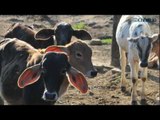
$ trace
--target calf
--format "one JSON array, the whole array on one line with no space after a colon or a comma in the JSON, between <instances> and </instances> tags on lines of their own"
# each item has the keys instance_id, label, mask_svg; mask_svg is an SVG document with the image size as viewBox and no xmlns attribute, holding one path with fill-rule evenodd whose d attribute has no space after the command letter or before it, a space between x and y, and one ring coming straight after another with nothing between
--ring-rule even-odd
<instances>
[{"instance_id":1,"label":"calf","mask_svg":"<svg viewBox=\"0 0 160 120\"><path fill-rule=\"evenodd\" d=\"M75 87L83 93L86 93L88 88L86 80L82 73L77 70L70 65L68 61L68 57L65 53L56 51L52 52L54 48L52 46L52 51L48 50L43 54L42 54L36 49L27 43L17 39L5 39L0 42L0 96L2 97L6 104L22 104L26 105L31 104L40 104L38 105L53 104L67 89L69 83Z\"/></svg>"},{"instance_id":2,"label":"calf","mask_svg":"<svg viewBox=\"0 0 160 120\"><path fill-rule=\"evenodd\" d=\"M142 81L142 87L141 102L144 103L145 101L145 93L144 84L147 79L147 71L148 61L148 57L152 48L152 44L155 39L157 39L157 37L156 35L150 36L151 34L150 28L146 21L145 23L144 20L142 16L138 15L132 16L131 16L126 15L122 16L117 27L116 36L116 40L118 44L119 48L120 56L121 70L122 68L121 77L121 88L123 92L125 89L125 85L126 79L125 75L126 59L126 54L124 53L128 53L128 61L130 65L131 70L132 88L131 98L132 97L131 103L133 104L137 104L136 91L138 76L139 64L140 62L140 67L142 67L141 79Z\"/></svg>"},{"instance_id":3,"label":"calf","mask_svg":"<svg viewBox=\"0 0 160 120\"><path fill-rule=\"evenodd\" d=\"M93 66L91 59L92 55L92 51L90 47L84 42L81 41L81 40L74 38L70 43L63 47L64 46L59 46L59 50L61 47L61 51L63 51L67 53L69 55L70 59L69 59L72 66L73 66L84 74L88 77L94 77L97 75L97 71ZM50 30L46 29L40 31L36 34L33 29L29 26L25 26L18 23L10 27L5 35L5 37L12 37L10 38L16 37L28 43L37 48L45 48L49 46L54 44L51 42L48 43L44 41L47 41L53 41L52 37L48 38L48 40L46 39L43 41L37 40L35 40L34 35L36 35L42 38L42 36L48 35L48 33L54 33L54 32L55 31L59 31L59 34L55 34L55 36L59 36L59 35L64 37L60 31L64 31L62 30L65 29L68 31L69 27L66 26L68 26L72 27L66 23L59 23L55 29L53 30L49 29ZM78 37L79 36L81 36L82 39L86 38L90 39L89 34L83 30L74 30L74 33L72 29L72 33ZM67 32L65 32L65 36L67 36ZM68 41L68 37L66 37L67 39ZM82 34L77 34L80 33ZM44 42L44 45L43 43ZM48 44L45 44L46 43Z\"/></svg>"},{"instance_id":4,"label":"calf","mask_svg":"<svg viewBox=\"0 0 160 120\"><path fill-rule=\"evenodd\" d=\"M149 65L147 66L152 67L157 66L160 71L160 34L158 34L158 38L153 44L152 52L153 52L152 56L149 57Z\"/></svg>"},{"instance_id":5,"label":"calf","mask_svg":"<svg viewBox=\"0 0 160 120\"><path fill-rule=\"evenodd\" d=\"M97 71L93 66L91 58L92 58L92 51L90 47L84 42L80 40L76 39L77 40L74 40L70 43L64 46L50 46L45 50L53 50L53 52L56 48L56 50L64 52L68 54L69 58L69 60L70 64L78 70L82 72L86 77L92 78L97 76Z\"/></svg>"},{"instance_id":6,"label":"calf","mask_svg":"<svg viewBox=\"0 0 160 120\"><path fill-rule=\"evenodd\" d=\"M90 34L87 31L83 30L73 30L73 29L70 24L64 22L60 22L62 23L58 23L53 29L43 29L38 32L35 31L32 27L25 25L23 25L19 23L13 24L7 31L4 36L6 38L17 38L22 40L25 41L33 46L33 47L38 48L45 48L49 46L50 45L56 44L59 45L64 45L68 43L70 43L72 35L80 39L85 40L85 39L88 40L92 39Z\"/></svg>"}]
</instances>

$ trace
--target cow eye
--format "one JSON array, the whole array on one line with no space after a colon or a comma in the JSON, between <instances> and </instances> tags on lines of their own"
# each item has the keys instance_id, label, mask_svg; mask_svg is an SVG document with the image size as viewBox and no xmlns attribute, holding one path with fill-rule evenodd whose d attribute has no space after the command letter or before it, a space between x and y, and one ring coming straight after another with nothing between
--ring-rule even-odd
<instances>
[{"instance_id":1,"label":"cow eye","mask_svg":"<svg viewBox=\"0 0 160 120\"><path fill-rule=\"evenodd\" d=\"M76 53L76 57L79 58L83 57L82 56L82 54L80 53Z\"/></svg>"}]
</instances>

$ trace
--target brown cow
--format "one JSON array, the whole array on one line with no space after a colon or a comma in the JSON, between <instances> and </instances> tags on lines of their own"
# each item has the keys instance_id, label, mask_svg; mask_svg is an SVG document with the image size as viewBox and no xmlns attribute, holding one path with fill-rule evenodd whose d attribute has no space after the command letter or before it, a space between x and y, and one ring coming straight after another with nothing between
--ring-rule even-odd
<instances>
[{"instance_id":1,"label":"brown cow","mask_svg":"<svg viewBox=\"0 0 160 120\"><path fill-rule=\"evenodd\" d=\"M90 78L98 76L97 75L97 70L94 68L91 60L92 56L92 51L90 47L84 42L80 40L76 39L74 40L70 43L64 46L54 46L54 50L56 47L59 51L63 51L67 53L69 57L69 60L70 64L78 70L82 72L85 76ZM52 48L52 46L47 48L48 49Z\"/></svg>"},{"instance_id":2,"label":"brown cow","mask_svg":"<svg viewBox=\"0 0 160 120\"><path fill-rule=\"evenodd\" d=\"M0 42L0 95L3 99L6 104L22 104L26 105L31 104L53 104L67 89L69 83L79 90L83 93L87 92L88 88L86 80L82 73L74 68L69 64L67 55L63 52L57 52L57 50L53 52L54 46L50 47L51 51L48 49L43 55L36 49L27 43L23 41L16 39L5 39Z\"/></svg>"}]
</instances>

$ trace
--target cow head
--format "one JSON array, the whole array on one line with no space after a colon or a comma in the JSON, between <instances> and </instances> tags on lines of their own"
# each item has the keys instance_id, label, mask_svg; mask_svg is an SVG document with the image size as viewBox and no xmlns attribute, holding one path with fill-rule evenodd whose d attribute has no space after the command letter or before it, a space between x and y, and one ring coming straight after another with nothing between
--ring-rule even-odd
<instances>
[{"instance_id":1,"label":"cow head","mask_svg":"<svg viewBox=\"0 0 160 120\"><path fill-rule=\"evenodd\" d=\"M146 36L142 35L138 37L134 38L128 38L129 42L131 42L133 45L134 43L138 52L138 56L139 56L141 62L140 65L142 67L147 67L148 65L148 59L150 52L152 48L152 43L156 41L154 40L157 40L158 36L159 35L155 34L151 36Z\"/></svg>"},{"instance_id":2,"label":"cow head","mask_svg":"<svg viewBox=\"0 0 160 120\"><path fill-rule=\"evenodd\" d=\"M68 44L65 46L50 46L45 50L48 51L55 51L55 50L59 51L63 52L62 51L67 53L69 57L69 61L72 66L83 73L84 75L85 73L85 76L90 78L98 76L97 75L97 71L93 66L91 58L92 56L92 51L90 47L85 43L79 40L75 41L74 41L69 44Z\"/></svg>"},{"instance_id":3,"label":"cow head","mask_svg":"<svg viewBox=\"0 0 160 120\"><path fill-rule=\"evenodd\" d=\"M73 30L72 26L69 24L64 22L60 22L60 23L56 25L54 29L43 29L36 33L35 35L35 39L42 40L46 40L52 36L53 34L55 37L55 39L57 43L57 45L64 45L68 43L70 43L72 35L73 36L74 36L78 38L79 39L86 40L90 40L92 39L90 34L87 31L83 30Z\"/></svg>"},{"instance_id":4,"label":"cow head","mask_svg":"<svg viewBox=\"0 0 160 120\"><path fill-rule=\"evenodd\" d=\"M24 88L26 86L33 84L37 81L38 81L40 77L43 78L44 88L45 86L44 92L42 98L47 101L55 101L67 90L68 84L69 83L83 93L86 93L88 88L88 86L85 78L82 73L70 66L67 55L64 53L52 52L48 52L44 54L44 55L41 62L40 63L33 66L29 67L23 71L18 80L18 85L20 88Z\"/></svg>"}]
</instances>

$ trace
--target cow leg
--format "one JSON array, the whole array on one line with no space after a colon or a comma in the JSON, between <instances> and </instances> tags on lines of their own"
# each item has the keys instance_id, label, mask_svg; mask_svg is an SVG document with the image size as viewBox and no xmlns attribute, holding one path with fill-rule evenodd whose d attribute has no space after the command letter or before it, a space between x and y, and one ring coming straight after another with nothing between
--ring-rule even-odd
<instances>
[{"instance_id":1,"label":"cow leg","mask_svg":"<svg viewBox=\"0 0 160 120\"><path fill-rule=\"evenodd\" d=\"M142 70L141 77L142 82L142 86L141 99L141 103L144 104L146 103L145 94L145 82L147 79L147 68L143 68Z\"/></svg>"},{"instance_id":2,"label":"cow leg","mask_svg":"<svg viewBox=\"0 0 160 120\"><path fill-rule=\"evenodd\" d=\"M124 50L120 49L119 48L120 53L120 57L121 71L121 90L122 92L126 91L126 79L125 75L126 61L126 55Z\"/></svg>"},{"instance_id":3,"label":"cow leg","mask_svg":"<svg viewBox=\"0 0 160 120\"><path fill-rule=\"evenodd\" d=\"M131 103L132 105L136 105L137 103L137 90L136 92L137 88L137 84L138 76L138 71L137 73L138 69L138 62L129 61L130 63L131 72L132 86L131 99Z\"/></svg>"}]
</instances>

